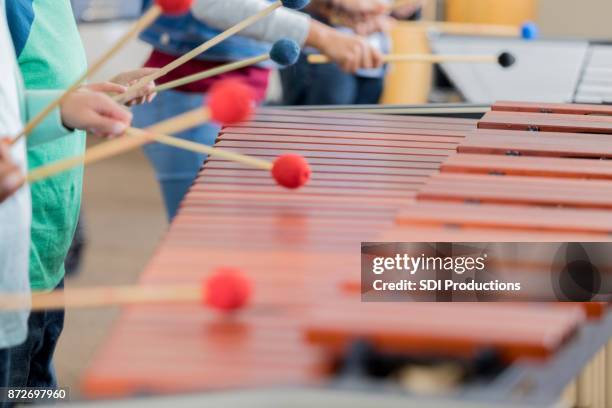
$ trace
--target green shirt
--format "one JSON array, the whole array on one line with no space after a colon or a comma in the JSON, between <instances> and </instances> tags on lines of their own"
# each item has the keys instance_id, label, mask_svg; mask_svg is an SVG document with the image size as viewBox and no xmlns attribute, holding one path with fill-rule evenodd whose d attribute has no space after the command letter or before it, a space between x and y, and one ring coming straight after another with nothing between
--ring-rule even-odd
<instances>
[{"instance_id":1,"label":"green shirt","mask_svg":"<svg viewBox=\"0 0 612 408\"><path fill-rule=\"evenodd\" d=\"M64 261L73 238L80 210L84 167L80 166L31 186L32 204L32 215L30 265L30 282L33 290L50 290L56 287L64 276ZM32 4L33 10L33 18L27 39L18 57L18 63L23 75L26 89L65 89L85 71L87 66L86 59L69 0L34 0ZM30 170L65 158L82 154L85 149L85 134L79 131L62 138L38 146L28 145L27 156Z\"/></svg>"}]
</instances>

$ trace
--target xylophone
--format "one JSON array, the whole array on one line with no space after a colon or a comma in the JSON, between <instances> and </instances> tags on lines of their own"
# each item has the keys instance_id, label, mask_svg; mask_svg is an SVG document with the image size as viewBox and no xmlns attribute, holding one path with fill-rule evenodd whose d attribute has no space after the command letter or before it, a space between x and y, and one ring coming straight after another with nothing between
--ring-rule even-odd
<instances>
[{"instance_id":1,"label":"xylophone","mask_svg":"<svg viewBox=\"0 0 612 408\"><path fill-rule=\"evenodd\" d=\"M179 284L198 281L203 271L228 264L243 269L253 282L255 295L249 308L230 318L202 312L197 306L130 306L122 314L84 379L83 390L88 397L126 397L131 395L278 387L348 387L380 391L440 393L457 400L552 405L562 398L574 407L603 407L612 405L612 316L605 303L569 304L543 303L361 303L361 296L345 284L360 279L360 241L435 242L521 241L536 242L609 241L612 228L612 165L603 159L611 154L606 139L612 131L611 108L589 106L498 103L479 120L271 109L260 109L251 122L224 127L215 146L266 159L293 152L306 157L313 171L311 182L299 191L280 190L265 173L214 157L208 159L140 282L150 285Z\"/></svg>"},{"instance_id":2,"label":"xylophone","mask_svg":"<svg viewBox=\"0 0 612 408\"><path fill-rule=\"evenodd\" d=\"M583 66L582 74L577 88L574 100L579 103L604 104L609 104L612 100L612 91L610 86L610 82L607 76L612 68L612 45L608 42L595 42L590 44Z\"/></svg>"},{"instance_id":3,"label":"xylophone","mask_svg":"<svg viewBox=\"0 0 612 408\"><path fill-rule=\"evenodd\" d=\"M518 38L503 38L491 36L441 35L429 35L430 43L434 53L451 54L456 53L477 54L507 51L516 56L517 64L512 70L502 71L492 66L480 65L467 66L450 62L441 64L441 68L466 101L474 103L491 103L498 99L529 100L556 102L569 102L595 104L609 104L612 100L612 84L609 79L612 66L612 47L610 42L575 39L537 39L529 42ZM554 71L556 75L549 75Z\"/></svg>"}]
</instances>

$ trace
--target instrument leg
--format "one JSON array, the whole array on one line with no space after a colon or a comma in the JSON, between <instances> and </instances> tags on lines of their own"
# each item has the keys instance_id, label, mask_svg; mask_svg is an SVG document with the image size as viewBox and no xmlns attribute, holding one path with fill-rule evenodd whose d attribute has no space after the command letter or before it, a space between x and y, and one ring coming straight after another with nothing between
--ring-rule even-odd
<instances>
[{"instance_id":1,"label":"instrument leg","mask_svg":"<svg viewBox=\"0 0 612 408\"><path fill-rule=\"evenodd\" d=\"M599 351L595 359L594 382L595 386L595 390L594 407L599 408L606 408L605 393L605 369L606 371L605 362L605 347Z\"/></svg>"},{"instance_id":2,"label":"instrument leg","mask_svg":"<svg viewBox=\"0 0 612 408\"><path fill-rule=\"evenodd\" d=\"M606 349L606 372L605 381L606 387L605 385L606 393L606 407L612 407L612 340L610 340Z\"/></svg>"},{"instance_id":3,"label":"instrument leg","mask_svg":"<svg viewBox=\"0 0 612 408\"><path fill-rule=\"evenodd\" d=\"M561 397L560 402L565 406L571 407L575 407L577 403L577 383L578 382L574 381L568 385L564 391Z\"/></svg>"},{"instance_id":4,"label":"instrument leg","mask_svg":"<svg viewBox=\"0 0 612 408\"><path fill-rule=\"evenodd\" d=\"M593 408L593 381L594 361L590 361L583 370L577 380L577 389L576 408Z\"/></svg>"}]
</instances>

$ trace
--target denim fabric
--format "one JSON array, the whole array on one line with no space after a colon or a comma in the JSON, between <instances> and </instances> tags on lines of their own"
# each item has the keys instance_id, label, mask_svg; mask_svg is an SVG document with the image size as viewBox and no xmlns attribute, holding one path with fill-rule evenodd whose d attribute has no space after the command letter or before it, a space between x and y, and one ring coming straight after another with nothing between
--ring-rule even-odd
<instances>
[{"instance_id":1,"label":"denim fabric","mask_svg":"<svg viewBox=\"0 0 612 408\"><path fill-rule=\"evenodd\" d=\"M172 55L182 55L218 35L222 31L213 28L196 19L190 12L182 16L163 16L159 18L147 29L140 35L141 39L150 44L156 49ZM269 52L271 45L266 43L257 41L240 35L235 35L214 46L198 57L197 59L217 61L231 61L240 60ZM143 5L143 11L149 8L154 0L144 0Z\"/></svg>"},{"instance_id":2,"label":"denim fabric","mask_svg":"<svg viewBox=\"0 0 612 408\"><path fill-rule=\"evenodd\" d=\"M280 71L283 90L283 103L287 105L335 105L358 104L377 104L382 94L384 82L384 78L367 78L345 73L335 64L308 64L305 55L301 55L299 60L295 65Z\"/></svg>"},{"instance_id":3,"label":"denim fabric","mask_svg":"<svg viewBox=\"0 0 612 408\"><path fill-rule=\"evenodd\" d=\"M8 388L9 386L10 359L11 349L7 348L5 349L0 349L0 388ZM10 407L11 405L10 403L4 400L0 400L0 408Z\"/></svg>"},{"instance_id":4,"label":"denim fabric","mask_svg":"<svg viewBox=\"0 0 612 408\"><path fill-rule=\"evenodd\" d=\"M57 388L57 381L53 364L53 356L60 336L63 329L65 312L61 310L31 312L28 322L28 335L26 341L21 345L14 347L10 350L10 364L9 387L14 388L32 387L47 388ZM63 289L63 279L55 289Z\"/></svg>"},{"instance_id":5,"label":"denim fabric","mask_svg":"<svg viewBox=\"0 0 612 408\"><path fill-rule=\"evenodd\" d=\"M200 154L157 143L153 143L144 147L144 151L155 171L161 190L169 221L174 217L184 196L192 184L207 156ZM194 109L201 108L205 97L201 94L170 91L161 92L152 103L138 106L133 109L135 127L144 128L160 121ZM215 124L207 124L173 135L184 139L208 145L213 145L221 128Z\"/></svg>"}]
</instances>

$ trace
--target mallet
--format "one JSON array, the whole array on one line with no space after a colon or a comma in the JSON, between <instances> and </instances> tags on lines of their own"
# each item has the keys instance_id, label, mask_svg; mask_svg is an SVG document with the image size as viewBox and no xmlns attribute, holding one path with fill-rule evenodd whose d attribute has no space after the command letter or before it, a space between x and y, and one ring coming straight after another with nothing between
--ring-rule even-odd
<instances>
[{"instance_id":1,"label":"mallet","mask_svg":"<svg viewBox=\"0 0 612 408\"><path fill-rule=\"evenodd\" d=\"M226 150L215 148L210 146L165 135L155 133L150 135L151 138L160 143L195 152L212 155L260 169L270 171L273 178L280 185L289 189L296 189L306 184L310 178L311 170L308 163L302 156L294 154L289 154L281 155L272 162ZM140 130L136 132L144 132Z\"/></svg>"},{"instance_id":2,"label":"mallet","mask_svg":"<svg viewBox=\"0 0 612 408\"><path fill-rule=\"evenodd\" d=\"M35 128L53 111L61 105L69 94L79 88L85 80L97 72L119 51L131 40L151 24L163 13L171 15L176 15L183 14L189 11L193 0L156 0L155 4L122 36L119 40L96 61L58 98L52 102L31 119L15 137L12 142L13 144L22 137L27 136Z\"/></svg>"},{"instance_id":3,"label":"mallet","mask_svg":"<svg viewBox=\"0 0 612 408\"><path fill-rule=\"evenodd\" d=\"M36 293L24 295L7 295L0 297L0 310L18 310L30 308L34 311L61 309L88 308L133 305L164 304L174 304L199 302L203 305L224 313L231 313L243 308L250 300L252 292L252 284L239 269L224 267L216 270L199 284L144 286L131 286L88 288L79 288L55 291L48 293Z\"/></svg>"},{"instance_id":4,"label":"mallet","mask_svg":"<svg viewBox=\"0 0 612 408\"><path fill-rule=\"evenodd\" d=\"M254 93L250 87L236 80L226 80L218 83L211 89L210 96L204 109L200 108L161 122L133 136L119 138L93 147L86 150L85 154L65 159L30 171L26 180L31 183L47 178L77 166L89 164L132 150L153 140L148 132L159 133L176 133L194 127L211 120L224 124L231 124L246 120L251 116L254 106Z\"/></svg>"},{"instance_id":5,"label":"mallet","mask_svg":"<svg viewBox=\"0 0 612 408\"><path fill-rule=\"evenodd\" d=\"M143 78L133 85L124 93L118 96L117 102L125 103L134 97L144 87L152 81L156 80L196 57L221 42L251 25L266 17L281 7L285 7L298 10L303 8L308 4L310 0L278 0L254 15L247 18L213 38L173 61L152 74Z\"/></svg>"},{"instance_id":6,"label":"mallet","mask_svg":"<svg viewBox=\"0 0 612 408\"><path fill-rule=\"evenodd\" d=\"M80 164L90 164L98 161L139 147L144 144L155 141L187 150L221 157L253 167L270 171L277 184L290 189L296 189L306 184L310 177L311 172L308 164L302 156L291 154L279 156L273 163L253 157L161 134L176 132L195 126L207 121L209 117L218 122L227 124L236 123L247 119L251 115L252 105L252 94L249 88L238 82L229 80L221 83L212 89L206 110L198 109L160 123L146 130L131 128L126 131L126 137L102 144L87 150L84 156L79 156L54 163L31 171L28 176L28 182L32 183L52 176Z\"/></svg>"},{"instance_id":7,"label":"mallet","mask_svg":"<svg viewBox=\"0 0 612 408\"><path fill-rule=\"evenodd\" d=\"M523 24L520 28L520 37L526 40L533 40L538 38L539 36L539 27L533 22L529 21L524 23Z\"/></svg>"},{"instance_id":8,"label":"mallet","mask_svg":"<svg viewBox=\"0 0 612 408\"><path fill-rule=\"evenodd\" d=\"M269 60L273 61L281 67L286 67L295 64L299 58L300 48L296 42L288 39L282 39L274 43L269 53L220 66L157 86L153 91L159 92L183 86L187 84L239 69ZM114 100L119 100L122 95L117 95Z\"/></svg>"},{"instance_id":9,"label":"mallet","mask_svg":"<svg viewBox=\"0 0 612 408\"><path fill-rule=\"evenodd\" d=\"M525 22L519 27L511 25L476 24L449 22L425 21L411 22L411 25L452 35L478 35L489 36L512 37L518 37L527 40L533 40L538 38L539 34L538 26L532 22Z\"/></svg>"},{"instance_id":10,"label":"mallet","mask_svg":"<svg viewBox=\"0 0 612 408\"><path fill-rule=\"evenodd\" d=\"M515 64L516 60L514 56L506 51L498 55L445 55L423 54L388 54L384 56L383 60L388 63L393 62L407 62L430 63L446 63L450 62L473 63L495 63L504 68L508 68ZM327 56L318 54L308 55L308 62L312 64L322 64L331 63L331 61Z\"/></svg>"}]
</instances>

